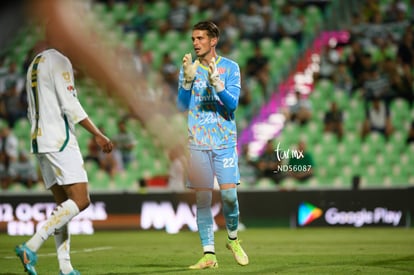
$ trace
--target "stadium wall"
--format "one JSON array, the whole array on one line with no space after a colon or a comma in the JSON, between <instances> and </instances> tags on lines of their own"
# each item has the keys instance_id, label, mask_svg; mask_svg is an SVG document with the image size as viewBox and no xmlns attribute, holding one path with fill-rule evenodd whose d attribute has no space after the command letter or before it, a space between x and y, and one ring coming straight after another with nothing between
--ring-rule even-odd
<instances>
[{"instance_id":1,"label":"stadium wall","mask_svg":"<svg viewBox=\"0 0 414 275\"><path fill-rule=\"evenodd\" d=\"M323 226L358 227L374 226L399 227L410 227L414 212L414 188L407 189L353 190L265 191L239 191L239 197L242 226L248 227L269 227L273 226L294 228L301 227ZM189 230L196 231L194 194L190 193L158 193L91 194L92 204L70 223L70 231L74 234L92 234L98 230L164 230L169 233L177 233L183 230ZM25 195L15 194L1 194L0 199L0 233L6 233L10 235L31 235L51 213L55 205L52 197L48 194ZM224 227L224 219L221 213L221 207L219 193L215 192L213 198L213 211L216 229Z\"/></svg>"}]
</instances>

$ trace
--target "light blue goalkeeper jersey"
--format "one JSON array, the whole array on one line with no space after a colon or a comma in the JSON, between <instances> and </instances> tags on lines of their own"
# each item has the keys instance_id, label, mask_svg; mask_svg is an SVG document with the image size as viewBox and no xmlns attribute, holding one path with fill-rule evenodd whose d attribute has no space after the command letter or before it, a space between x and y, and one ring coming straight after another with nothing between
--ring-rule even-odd
<instances>
[{"instance_id":1,"label":"light blue goalkeeper jersey","mask_svg":"<svg viewBox=\"0 0 414 275\"><path fill-rule=\"evenodd\" d=\"M218 56L216 60L217 69L225 87L224 91L217 93L213 87L209 84L208 77L208 67L199 64L191 90L185 90L181 85L184 79L182 66L179 75L179 83L177 103L179 109L183 111L188 110L188 123L189 145L190 149L201 150L207 150L228 148L235 147L237 143L237 132L234 113L238 104L241 86L240 68L237 63L224 57Z\"/></svg>"}]
</instances>

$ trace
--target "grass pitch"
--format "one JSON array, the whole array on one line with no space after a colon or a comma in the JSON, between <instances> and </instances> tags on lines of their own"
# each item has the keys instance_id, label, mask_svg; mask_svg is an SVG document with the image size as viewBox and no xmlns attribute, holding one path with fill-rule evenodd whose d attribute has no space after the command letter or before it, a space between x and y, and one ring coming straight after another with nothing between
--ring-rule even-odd
<instances>
[{"instance_id":1,"label":"grass pitch","mask_svg":"<svg viewBox=\"0 0 414 275\"><path fill-rule=\"evenodd\" d=\"M98 232L93 235L72 235L72 262L75 268L81 271L82 275L125 275L148 274L414 274L414 229L400 228L396 229L386 228L323 228L289 229L276 228L256 229L251 228L239 233L242 244L249 256L250 264L244 267L237 265L229 251L225 247L226 232L222 230L216 232L216 252L219 264L219 269L195 271L186 269L202 256L198 233L185 231L175 235L169 235L162 231L110 232ZM25 275L19 259L14 255L14 246L28 239L28 237L11 237L4 234L0 237L0 274ZM38 252L39 259L36 267L39 275L58 275L58 267L54 247L54 241L51 237Z\"/></svg>"}]
</instances>

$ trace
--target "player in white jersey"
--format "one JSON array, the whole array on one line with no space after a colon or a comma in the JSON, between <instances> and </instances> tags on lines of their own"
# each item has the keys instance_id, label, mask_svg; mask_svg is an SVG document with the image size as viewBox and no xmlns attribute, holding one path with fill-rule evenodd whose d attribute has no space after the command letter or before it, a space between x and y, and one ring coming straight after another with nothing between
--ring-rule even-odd
<instances>
[{"instance_id":1,"label":"player in white jersey","mask_svg":"<svg viewBox=\"0 0 414 275\"><path fill-rule=\"evenodd\" d=\"M236 150L237 138L237 133L234 113L237 107L240 93L241 82L239 65L230 59L218 55L215 50L219 37L219 29L212 21L198 22L193 28L192 33L193 46L197 57L193 62L190 52L183 57L183 65L180 71L177 105L182 110L188 110L188 127L190 156L189 187L195 190L196 195L198 231L203 248L204 256L195 264L190 266L190 269L216 268L218 265L215 253L213 225L213 219L211 210L212 198L215 177L219 185L228 236L226 246L231 250L237 263L244 266L248 264L248 257L241 246L238 238L239 208L236 188L239 183L238 155Z\"/></svg>"},{"instance_id":2,"label":"player in white jersey","mask_svg":"<svg viewBox=\"0 0 414 275\"><path fill-rule=\"evenodd\" d=\"M31 152L35 154L39 162L45 186L52 191L57 206L39 230L26 242L16 247L15 251L22 262L26 272L31 275L36 275L35 265L37 261L37 251L50 236L54 235L60 271L59 275L79 275L79 271L73 269L70 259L70 235L68 231L68 222L81 211L89 206L90 200L87 185L88 180L79 146L74 131L75 124L79 124L94 136L96 142L105 153L111 152L113 145L110 139L103 134L89 118L78 100L74 80L72 65L69 59L56 49L48 49L45 43L39 50L27 71L27 82L28 116L31 126ZM64 47L58 49L64 52Z\"/></svg>"}]
</instances>

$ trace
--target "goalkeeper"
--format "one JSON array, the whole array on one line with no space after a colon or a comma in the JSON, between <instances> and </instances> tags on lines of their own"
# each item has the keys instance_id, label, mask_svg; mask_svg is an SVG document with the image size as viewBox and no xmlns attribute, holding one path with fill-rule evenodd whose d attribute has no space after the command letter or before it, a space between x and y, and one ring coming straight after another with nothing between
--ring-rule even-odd
<instances>
[{"instance_id":1,"label":"goalkeeper","mask_svg":"<svg viewBox=\"0 0 414 275\"><path fill-rule=\"evenodd\" d=\"M214 181L216 177L219 186L228 236L226 243L227 248L232 252L237 263L244 266L248 264L248 257L240 245L238 238L239 208L237 193L237 187L239 180L238 156L236 151L237 137L237 132L234 113L237 108L241 86L240 69L238 63L217 54L215 49L218 42L220 32L217 26L211 22L200 22L193 26L192 33L193 48L197 57L193 62L191 53L185 54L180 72L177 104L179 109L183 111L188 111L188 124L190 159L189 170L189 188L195 190L197 209L197 220L198 230L204 254L200 260L188 268L195 269L214 268L218 267L215 251L213 220L211 209Z\"/></svg>"}]
</instances>

